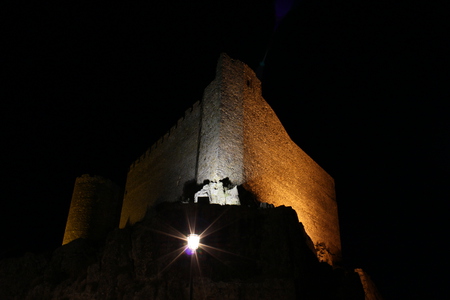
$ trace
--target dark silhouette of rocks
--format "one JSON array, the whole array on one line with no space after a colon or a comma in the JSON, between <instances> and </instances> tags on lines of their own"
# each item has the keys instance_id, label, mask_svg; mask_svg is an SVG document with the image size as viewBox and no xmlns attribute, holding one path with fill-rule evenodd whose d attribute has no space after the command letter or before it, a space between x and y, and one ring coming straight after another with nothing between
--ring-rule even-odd
<instances>
[{"instance_id":1,"label":"dark silhouette of rocks","mask_svg":"<svg viewBox=\"0 0 450 300\"><path fill-rule=\"evenodd\" d=\"M0 262L0 299L364 299L364 291L357 273L340 267L334 268L325 262L320 263L312 250L313 246L292 208L283 206L265 209L252 207L169 203L163 203L148 211L143 221L128 227L111 231L104 242L95 244L83 239L77 239L57 249L52 254L28 254L23 257L6 259ZM201 236L201 246L193 256L185 252L186 244L184 237L190 232L190 228Z\"/></svg>"}]
</instances>

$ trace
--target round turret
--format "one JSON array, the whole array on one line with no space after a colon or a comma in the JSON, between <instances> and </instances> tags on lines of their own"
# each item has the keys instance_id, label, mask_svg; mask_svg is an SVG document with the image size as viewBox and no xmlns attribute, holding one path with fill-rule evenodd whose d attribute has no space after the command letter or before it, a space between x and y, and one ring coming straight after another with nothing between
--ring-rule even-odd
<instances>
[{"instance_id":1,"label":"round turret","mask_svg":"<svg viewBox=\"0 0 450 300\"><path fill-rule=\"evenodd\" d=\"M63 245L79 238L83 238L96 241L100 240L106 237L107 233L113 229L118 227L120 217L121 203L121 195L119 187L110 181L99 176L91 176L86 174L76 179L63 241Z\"/></svg>"}]
</instances>

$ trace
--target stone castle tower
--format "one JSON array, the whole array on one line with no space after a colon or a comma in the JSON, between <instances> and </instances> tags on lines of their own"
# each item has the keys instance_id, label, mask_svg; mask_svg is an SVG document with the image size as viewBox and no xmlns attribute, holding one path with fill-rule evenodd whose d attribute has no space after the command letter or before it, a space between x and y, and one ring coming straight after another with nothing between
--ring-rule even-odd
<instances>
[{"instance_id":1,"label":"stone castle tower","mask_svg":"<svg viewBox=\"0 0 450 300\"><path fill-rule=\"evenodd\" d=\"M87 238L95 240L101 239L110 231L117 227L117 224L120 217L121 200L121 196L120 188L110 181L99 176L94 176L84 175L77 178L75 184L66 227L63 240L63 245L78 238Z\"/></svg>"},{"instance_id":2,"label":"stone castle tower","mask_svg":"<svg viewBox=\"0 0 450 300\"><path fill-rule=\"evenodd\" d=\"M226 178L234 186L239 186L254 195L257 201L278 206L283 205L292 207L297 213L299 219L315 246L320 259L332 263L340 260L341 248L337 208L335 197L334 180L290 139L274 112L263 98L261 92L261 85L254 72L245 64L222 53L217 66L216 77L205 90L202 101L195 103L173 127L136 161L130 167L126 183L119 223L105 225L123 228L128 225L141 221L144 217L148 208L163 202L173 202L184 200L191 195L188 187L200 185L205 181L218 182ZM74 192L64 242L68 242L79 237L98 238L99 234L90 234L92 226L98 226L92 222L86 223L80 197ZM111 193L111 200L101 200L100 203L111 201L112 205L104 210L114 215L115 199ZM94 196L83 197L92 204ZM82 188L77 180L75 190ZM74 230L73 222L82 230ZM108 222L115 222L112 217ZM72 221L78 218L79 222Z\"/></svg>"}]
</instances>

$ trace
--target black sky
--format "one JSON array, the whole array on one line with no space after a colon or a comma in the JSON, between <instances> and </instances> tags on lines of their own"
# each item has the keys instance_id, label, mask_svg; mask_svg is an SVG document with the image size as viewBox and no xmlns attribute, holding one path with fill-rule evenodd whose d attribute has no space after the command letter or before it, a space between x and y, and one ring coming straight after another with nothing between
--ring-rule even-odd
<instances>
[{"instance_id":1,"label":"black sky","mask_svg":"<svg viewBox=\"0 0 450 300\"><path fill-rule=\"evenodd\" d=\"M432 7L430 3L381 1L376 3L357 1L306 0L298 2L274 31L275 15L272 1L231 0L212 3L200 1L173 1L169 3L109 4L102 5L83 1L59 3L30 3L2 9L4 53L1 57L2 70L1 113L3 147L1 151L2 180L1 223L3 241L1 251L2 257L20 254L26 251L44 251L57 247L61 242L75 178L85 173L101 175L123 186L128 166L175 123L194 102L201 99L203 90L213 78L219 52L225 52L256 70L268 49L262 76L263 95L275 111L293 140L335 178L340 217L344 259L348 267L362 267L371 275L387 299L441 299L447 275L438 274L447 268L445 255L447 236L445 229L449 197L449 122L447 104L450 94L447 86L449 81L448 35L443 7Z\"/></svg>"}]
</instances>

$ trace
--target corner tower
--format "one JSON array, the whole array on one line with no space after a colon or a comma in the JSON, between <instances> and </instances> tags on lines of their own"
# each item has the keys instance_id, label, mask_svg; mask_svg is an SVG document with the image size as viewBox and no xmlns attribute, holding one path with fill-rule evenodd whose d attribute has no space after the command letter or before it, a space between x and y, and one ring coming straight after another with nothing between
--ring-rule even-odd
<instances>
[{"instance_id":1,"label":"corner tower","mask_svg":"<svg viewBox=\"0 0 450 300\"><path fill-rule=\"evenodd\" d=\"M335 199L334 179L292 141L274 112L262 96L260 81L247 65L222 53L219 59L215 79L205 90L202 105L202 115L197 182L201 183L205 179L218 180L228 177L232 183L243 186L255 195L258 200L278 206L283 205L293 207L313 242L320 259L331 263L340 260L341 249L337 205Z\"/></svg>"},{"instance_id":2,"label":"corner tower","mask_svg":"<svg viewBox=\"0 0 450 300\"><path fill-rule=\"evenodd\" d=\"M333 178L329 175L291 140L274 112L262 96L260 82L253 71L245 64L222 53L219 59L215 79L206 87L202 102L197 102L175 126L132 165L128 174L120 224L121 229L128 224L133 224L143 219L147 208L163 201L173 202L180 200L188 183L200 184L205 180L218 181L228 177L233 185L241 185L256 196L257 200L279 206L290 206L295 210L307 233L313 242L320 259L332 264L340 259L341 249L338 216Z\"/></svg>"},{"instance_id":3,"label":"corner tower","mask_svg":"<svg viewBox=\"0 0 450 300\"><path fill-rule=\"evenodd\" d=\"M91 176L86 174L76 179L67 221L66 227L62 244L64 245L78 238L83 238L95 241L102 240L112 230L116 228L119 220L121 205L121 199L122 195L118 186L110 181L99 176Z\"/></svg>"},{"instance_id":4,"label":"corner tower","mask_svg":"<svg viewBox=\"0 0 450 300\"><path fill-rule=\"evenodd\" d=\"M244 114L245 82L248 82L248 76L245 71L245 64L237 60L233 60L225 54L221 54L216 70L216 78L208 86L205 90L202 101L201 127L199 145L199 154L196 177L198 185L205 180L210 180L217 181L228 177L233 184L240 185L244 183Z\"/></svg>"}]
</instances>

